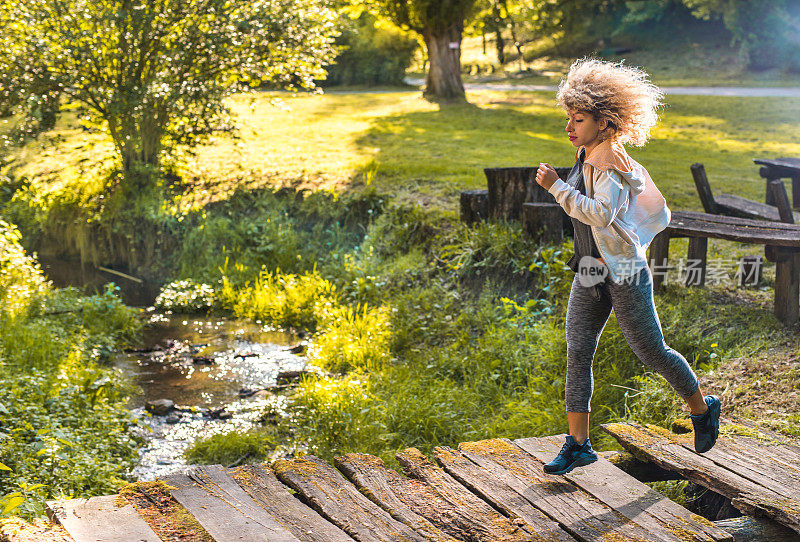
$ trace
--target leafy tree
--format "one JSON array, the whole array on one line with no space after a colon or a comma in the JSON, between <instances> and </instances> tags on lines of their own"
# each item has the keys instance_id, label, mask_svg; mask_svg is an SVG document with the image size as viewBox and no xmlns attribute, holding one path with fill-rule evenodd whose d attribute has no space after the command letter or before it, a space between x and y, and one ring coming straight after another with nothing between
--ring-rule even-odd
<instances>
[{"instance_id":1,"label":"leafy tree","mask_svg":"<svg viewBox=\"0 0 800 542\"><path fill-rule=\"evenodd\" d=\"M342 9L340 16L341 35L336 39L336 44L342 48L333 65L327 67L328 74L322 85L337 85L358 84L369 85L392 84L402 84L407 70L411 63L419 44L417 38L399 29L389 21L379 19L367 10L355 8L350 10Z\"/></svg>"},{"instance_id":2,"label":"leafy tree","mask_svg":"<svg viewBox=\"0 0 800 542\"><path fill-rule=\"evenodd\" d=\"M324 76L323 64L330 63L335 53L335 12L318 0L4 0L0 7L0 102L22 109L29 115L51 116L60 95L74 103L82 104L111 135L118 155L125 197L138 197L155 187L164 154L177 144L195 145L212 131L230 127L230 116L223 100L230 94L263 84L298 89L314 89L314 80Z\"/></svg>"},{"instance_id":3,"label":"leafy tree","mask_svg":"<svg viewBox=\"0 0 800 542\"><path fill-rule=\"evenodd\" d=\"M744 61L749 67L757 69L782 68L792 71L800 72L800 4L795 0L683 0L684 4L691 9L696 16L705 19L721 17L726 27L731 31L734 42L738 44Z\"/></svg>"},{"instance_id":4,"label":"leafy tree","mask_svg":"<svg viewBox=\"0 0 800 542\"><path fill-rule=\"evenodd\" d=\"M375 0L382 14L404 29L410 29L422 36L428 54L429 66L423 94L426 98L436 100L463 100L465 96L460 70L461 44L465 21L475 14L476 0Z\"/></svg>"}]
</instances>

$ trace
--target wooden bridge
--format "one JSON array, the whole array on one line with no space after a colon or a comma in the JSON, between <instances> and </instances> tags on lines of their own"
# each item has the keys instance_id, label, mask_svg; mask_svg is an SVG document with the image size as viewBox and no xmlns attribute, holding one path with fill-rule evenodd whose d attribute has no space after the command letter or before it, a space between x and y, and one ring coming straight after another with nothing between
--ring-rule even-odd
<instances>
[{"instance_id":1,"label":"wooden bridge","mask_svg":"<svg viewBox=\"0 0 800 542\"><path fill-rule=\"evenodd\" d=\"M565 436L461 443L458 448L436 447L432 460L412 447L396 455L405 475L386 467L380 458L364 454L350 454L334 459L334 465L312 456L233 468L218 466L198 467L188 475L167 476L163 483L136 483L115 496L47 503L52 517L63 525L76 542L157 541L401 542L624 541L700 542L752 540L800 540L800 448L790 443L770 442L742 436L722 437L711 451L701 456L693 451L692 434L678 435L661 429L630 424L610 424L603 427L634 455L645 477L665 473L694 482L730 499L730 504L748 516L714 523L680 506L605 459L564 476L546 475L541 466L559 451Z\"/></svg>"}]
</instances>

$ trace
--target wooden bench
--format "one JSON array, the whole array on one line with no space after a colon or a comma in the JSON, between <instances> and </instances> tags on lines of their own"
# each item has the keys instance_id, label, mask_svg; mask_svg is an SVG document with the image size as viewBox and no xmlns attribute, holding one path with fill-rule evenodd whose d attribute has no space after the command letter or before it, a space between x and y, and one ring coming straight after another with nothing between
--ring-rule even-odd
<instances>
[{"instance_id":1,"label":"wooden bench","mask_svg":"<svg viewBox=\"0 0 800 542\"><path fill-rule=\"evenodd\" d=\"M778 189L775 183L784 184L778 179L768 184L768 194L767 203L761 203L738 196L724 193L713 195L703 164L695 163L690 167L701 202L706 213L713 214L719 214L736 217L778 221L782 221L782 216L790 216L793 222L800 222L800 213L793 213L789 205L788 198L776 198L773 191ZM782 205L786 207L786 212L779 208ZM785 186L783 190L785 195Z\"/></svg>"},{"instance_id":2,"label":"wooden bench","mask_svg":"<svg viewBox=\"0 0 800 542\"><path fill-rule=\"evenodd\" d=\"M673 211L669 225L653 239L649 250L654 289L660 289L664 278L657 268L668 264L669 240L675 237L689 237L688 259L701 261L696 268L696 281L689 282L687 286L704 285L707 249L707 240L711 238L724 239L747 243L765 245L765 258L776 263L774 315L782 322L791 325L798 321L800 305L800 225L741 218L689 211Z\"/></svg>"}]
</instances>

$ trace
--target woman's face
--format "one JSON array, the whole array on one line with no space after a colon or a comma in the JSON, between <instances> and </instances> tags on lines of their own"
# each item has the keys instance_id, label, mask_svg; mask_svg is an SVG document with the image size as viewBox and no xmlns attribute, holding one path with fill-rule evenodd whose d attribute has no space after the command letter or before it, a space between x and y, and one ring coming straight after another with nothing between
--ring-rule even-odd
<instances>
[{"instance_id":1,"label":"woman's face","mask_svg":"<svg viewBox=\"0 0 800 542\"><path fill-rule=\"evenodd\" d=\"M600 132L606 128L608 122L604 119L598 121L588 112L577 110L569 110L566 128L566 131L570 141L575 147L579 147L583 146L592 147L601 141L599 139Z\"/></svg>"}]
</instances>

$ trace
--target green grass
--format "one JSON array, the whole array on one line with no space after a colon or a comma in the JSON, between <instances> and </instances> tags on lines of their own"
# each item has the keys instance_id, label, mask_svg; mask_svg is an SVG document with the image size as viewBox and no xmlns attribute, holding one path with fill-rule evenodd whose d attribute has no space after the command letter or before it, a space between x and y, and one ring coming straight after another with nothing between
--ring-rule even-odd
<instances>
[{"instance_id":1,"label":"green grass","mask_svg":"<svg viewBox=\"0 0 800 542\"><path fill-rule=\"evenodd\" d=\"M341 94L290 97L281 94L259 93L232 101L242 128L238 136L218 135L179 168L183 184L174 204L183 210L228 198L236 189L288 185L318 189L359 190L369 185L382 192L394 193L398 201L415 202L455 211L459 190L485 186L483 167L533 165L543 160L558 165L572 165L575 151L564 136L564 117L549 92L469 92L470 104L441 107L422 100L419 93L398 91L378 94ZM673 209L701 209L688 166L697 161L704 163L713 189L761 201L766 189L752 158L800 155L800 99L669 96L660 123L646 147L629 149L632 156L646 166ZM104 163L102 157L109 147L100 135L71 129L69 115L52 131L14 152L3 171L32 182L25 201L18 204L21 215L38 206L47 208L57 196L81 203L105 188L96 171ZM273 105L279 99L288 109Z\"/></svg>"}]
</instances>

